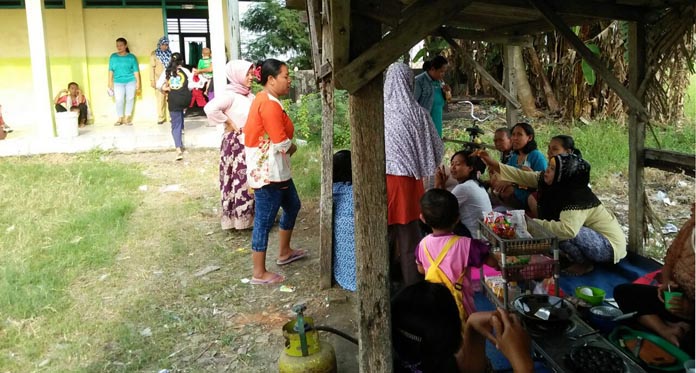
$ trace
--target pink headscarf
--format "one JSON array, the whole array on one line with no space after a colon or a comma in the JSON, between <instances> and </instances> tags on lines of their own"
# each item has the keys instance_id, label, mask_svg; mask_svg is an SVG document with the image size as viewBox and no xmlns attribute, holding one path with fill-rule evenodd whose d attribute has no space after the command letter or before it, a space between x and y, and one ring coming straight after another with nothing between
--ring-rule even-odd
<instances>
[{"instance_id":1,"label":"pink headscarf","mask_svg":"<svg viewBox=\"0 0 696 373\"><path fill-rule=\"evenodd\" d=\"M245 86L248 70L254 65L250 62L241 60L232 60L225 65L225 72L228 82L226 89L245 96L250 93L250 87Z\"/></svg>"}]
</instances>

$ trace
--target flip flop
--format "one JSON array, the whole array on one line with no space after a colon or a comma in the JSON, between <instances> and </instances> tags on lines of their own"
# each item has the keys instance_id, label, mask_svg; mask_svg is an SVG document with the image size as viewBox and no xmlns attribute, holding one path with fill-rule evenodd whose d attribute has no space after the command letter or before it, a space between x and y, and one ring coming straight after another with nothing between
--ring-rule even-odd
<instances>
[{"instance_id":1,"label":"flip flop","mask_svg":"<svg viewBox=\"0 0 696 373\"><path fill-rule=\"evenodd\" d=\"M285 280L285 277L279 274L275 274L274 276L267 280L253 278L250 280L250 284L255 285L265 285L281 283Z\"/></svg>"},{"instance_id":2,"label":"flip flop","mask_svg":"<svg viewBox=\"0 0 696 373\"><path fill-rule=\"evenodd\" d=\"M301 249L295 249L297 250L293 250L289 257L283 260L279 259L275 263L280 266L288 264L306 257L307 253L305 250Z\"/></svg>"}]
</instances>

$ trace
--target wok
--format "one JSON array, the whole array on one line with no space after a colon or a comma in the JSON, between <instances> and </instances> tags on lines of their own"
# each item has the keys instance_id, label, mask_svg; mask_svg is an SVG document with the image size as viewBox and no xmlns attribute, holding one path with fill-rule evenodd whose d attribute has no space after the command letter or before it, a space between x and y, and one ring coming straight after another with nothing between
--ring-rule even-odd
<instances>
[{"instance_id":1,"label":"wok","mask_svg":"<svg viewBox=\"0 0 696 373\"><path fill-rule=\"evenodd\" d=\"M540 327L544 329L551 329L555 330L564 329L569 325L570 319L576 311L573 305L567 301L554 296L539 294L531 294L517 297L512 304L515 310L526 324L532 327ZM547 321L535 315L542 307L551 311Z\"/></svg>"}]
</instances>

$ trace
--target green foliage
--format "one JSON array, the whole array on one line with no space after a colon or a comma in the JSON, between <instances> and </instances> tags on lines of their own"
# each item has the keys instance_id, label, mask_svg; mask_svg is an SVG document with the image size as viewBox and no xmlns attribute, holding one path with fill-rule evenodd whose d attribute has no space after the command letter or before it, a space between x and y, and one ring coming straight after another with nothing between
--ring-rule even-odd
<instances>
[{"instance_id":1,"label":"green foliage","mask_svg":"<svg viewBox=\"0 0 696 373\"><path fill-rule=\"evenodd\" d=\"M295 133L296 137L303 139L313 144L320 144L322 131L321 98L320 93L311 93L302 97L300 101L294 103L289 101L285 101L284 105L295 126ZM334 96L334 145L337 147L348 147L350 143L350 127L348 107L348 94L346 91L336 90Z\"/></svg>"},{"instance_id":2,"label":"green foliage","mask_svg":"<svg viewBox=\"0 0 696 373\"><path fill-rule=\"evenodd\" d=\"M693 127L696 123L696 75L692 75L690 79L690 84L687 90L685 103L684 108L684 114L689 124Z\"/></svg>"},{"instance_id":3,"label":"green foliage","mask_svg":"<svg viewBox=\"0 0 696 373\"><path fill-rule=\"evenodd\" d=\"M440 54L446 49L450 47L447 41L440 37L436 37L428 36L424 41L424 46L416 54L412 59L412 62L418 62L416 61L431 59Z\"/></svg>"},{"instance_id":4,"label":"green foliage","mask_svg":"<svg viewBox=\"0 0 696 373\"><path fill-rule=\"evenodd\" d=\"M251 61L256 61L287 54L292 56L287 62L291 68L312 69L311 56L311 46L309 38L309 32L307 24L300 19L300 12L287 9L277 0L267 0L255 4L247 12L241 23L242 27L259 35L256 39L248 44L244 58Z\"/></svg>"},{"instance_id":5,"label":"green foliage","mask_svg":"<svg viewBox=\"0 0 696 373\"><path fill-rule=\"evenodd\" d=\"M592 67L583 59L581 64L584 80L591 86L595 84L596 80L596 76L594 71ZM592 51L594 55L599 56L600 52L599 48L596 44L588 43L586 45L590 51Z\"/></svg>"}]
</instances>

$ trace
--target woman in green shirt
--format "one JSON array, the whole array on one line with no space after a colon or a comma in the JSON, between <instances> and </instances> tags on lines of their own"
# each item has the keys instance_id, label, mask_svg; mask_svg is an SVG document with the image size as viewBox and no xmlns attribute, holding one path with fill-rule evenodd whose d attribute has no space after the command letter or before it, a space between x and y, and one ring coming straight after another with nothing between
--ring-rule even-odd
<instances>
[{"instance_id":1,"label":"woman in green shirt","mask_svg":"<svg viewBox=\"0 0 696 373\"><path fill-rule=\"evenodd\" d=\"M140 93L141 85L139 67L136 57L128 50L127 42L125 38L118 38L116 41L117 52L112 54L109 59L109 77L108 82L109 94L115 97L116 105L116 111L118 119L114 125L119 126L123 124L128 125L132 125L132 114L134 103L136 93Z\"/></svg>"},{"instance_id":2,"label":"woman in green shirt","mask_svg":"<svg viewBox=\"0 0 696 373\"><path fill-rule=\"evenodd\" d=\"M574 154L563 154L552 156L545 172L533 171L526 171L502 164L492 158L483 150L479 155L492 170L500 173L502 179L533 188L539 188L538 211L539 219L533 220L558 237L560 249L573 263L563 271L568 275L578 276L592 271L594 267L592 263L616 263L626 256L626 241L622 230L615 216L605 208L589 187L591 164Z\"/></svg>"}]
</instances>

